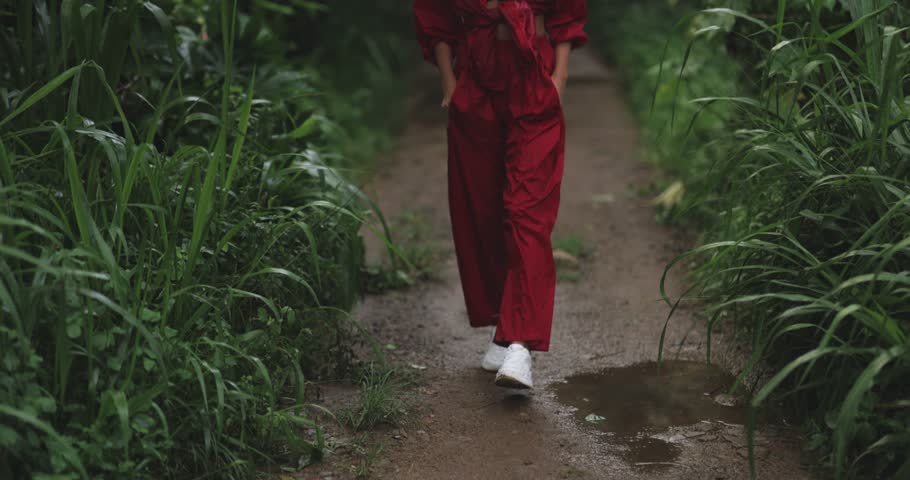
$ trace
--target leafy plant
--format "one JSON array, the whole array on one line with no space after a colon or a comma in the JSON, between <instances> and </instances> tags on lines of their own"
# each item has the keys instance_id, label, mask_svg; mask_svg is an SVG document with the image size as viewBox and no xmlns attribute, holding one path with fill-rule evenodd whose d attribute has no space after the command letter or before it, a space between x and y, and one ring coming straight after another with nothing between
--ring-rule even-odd
<instances>
[{"instance_id":1,"label":"leafy plant","mask_svg":"<svg viewBox=\"0 0 910 480\"><path fill-rule=\"evenodd\" d=\"M346 126L328 118L327 98L318 94L332 78L321 78L305 58L291 59L285 43L272 27L286 11L267 1L238 7L238 1L87 2L38 0L0 4L0 191L0 478L246 478L262 463L317 459L324 445L305 399L308 380L327 375L342 376L352 371L352 347L360 335L345 313L360 291L363 249L359 233L365 221L385 237L380 214L335 166L348 167ZM311 16L325 9L310 0L295 2ZM298 433L304 428L317 430L316 438L306 440ZM363 114L355 111L344 122L353 122Z\"/></svg>"},{"instance_id":2,"label":"leafy plant","mask_svg":"<svg viewBox=\"0 0 910 480\"><path fill-rule=\"evenodd\" d=\"M910 475L910 463L904 454L910 447L910 392L905 381L910 363L907 335L910 330L910 239L908 156L910 152L910 104L907 94L910 66L907 7L891 1L712 1L700 12L671 8L681 19L672 39L684 32L688 40L660 51L674 68L656 68L659 78L685 79L670 103L663 103L659 81L653 107L656 115L674 114L698 163L658 154L658 158L685 182L686 201L678 212L684 219L699 221L705 230L703 245L675 260L669 268L696 260L692 289L686 298L706 303L709 335L717 323L729 317L749 339L753 352L744 376L759 363L769 364L777 372L755 395L752 402L757 409L772 399L782 400L805 420L814 446L838 478L902 478ZM732 91L715 87L707 78L687 74L707 46L722 52L712 62L727 62L741 72ZM717 123L710 139L699 138L706 117ZM658 150L679 148L680 140L665 135ZM642 22L668 23L640 12ZM629 40L623 39L614 47L621 52Z\"/></svg>"}]
</instances>

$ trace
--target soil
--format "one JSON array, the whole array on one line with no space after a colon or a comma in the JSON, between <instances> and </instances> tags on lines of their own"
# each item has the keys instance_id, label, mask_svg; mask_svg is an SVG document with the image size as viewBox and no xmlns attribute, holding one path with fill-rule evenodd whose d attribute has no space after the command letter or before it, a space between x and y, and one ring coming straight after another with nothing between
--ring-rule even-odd
<instances>
[{"instance_id":1,"label":"soil","mask_svg":"<svg viewBox=\"0 0 910 480\"><path fill-rule=\"evenodd\" d=\"M389 356L400 366L420 370L421 386L410 391L411 414L404 425L377 435L384 449L370 470L372 479L749 479L747 441L741 415L691 418L657 423L641 420L642 427L611 433L610 424L629 425L628 421L614 421L627 407L629 419L648 416L646 401L610 402L603 398L635 391L636 375L623 374L624 383L597 383L594 375L609 369L638 366L657 359L659 338L670 309L659 295L659 282L667 263L694 243L690 235L657 222L651 200L657 172L644 160L636 120L625 104L621 84L590 53L583 50L573 56L573 76L563 101L568 127L567 159L562 204L555 238L577 237L585 248L572 281L559 282L551 353L535 354L535 390L524 393L498 388L479 365L492 333L487 329L469 329L450 237L446 191L446 112L438 107L437 81L430 70L421 79L411 119L397 149L367 190L391 220L419 217L428 233L424 241L436 246L441 256L433 278L408 289L365 298L353 315L383 343L395 345ZM757 478L782 480L812 478L804 468L799 435L782 425L762 424L756 438ZM670 321L665 359L705 363L706 332L694 306L678 310ZM726 372L739 372L746 354L726 334L712 336L713 364ZM607 412L585 411L585 403L565 399L560 392L573 390L566 378L584 379L587 398L595 405L624 405ZM315 478L348 478L345 468L314 465ZM671 290L678 293L683 286L683 271L669 275ZM708 401L735 402L715 390L702 392ZM598 422L585 421L589 412L606 418ZM659 392L661 381L652 379L650 392ZM682 403L705 401L697 393ZM372 254L382 250L372 241ZM645 456L634 454L644 444Z\"/></svg>"}]
</instances>

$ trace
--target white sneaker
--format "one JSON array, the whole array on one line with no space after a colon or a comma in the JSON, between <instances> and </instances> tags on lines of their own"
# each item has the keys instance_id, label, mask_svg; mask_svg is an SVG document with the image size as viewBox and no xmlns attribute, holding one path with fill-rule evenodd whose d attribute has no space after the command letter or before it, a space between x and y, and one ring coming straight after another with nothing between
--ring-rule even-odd
<instances>
[{"instance_id":1,"label":"white sneaker","mask_svg":"<svg viewBox=\"0 0 910 480\"><path fill-rule=\"evenodd\" d=\"M507 348L498 345L491 340L490 345L482 361L482 369L489 372L498 372L506 356ZM494 338L495 336L495 328L494 330Z\"/></svg>"},{"instance_id":2,"label":"white sneaker","mask_svg":"<svg viewBox=\"0 0 910 480\"><path fill-rule=\"evenodd\" d=\"M521 389L529 389L533 388L532 372L532 361L530 351L520 344L512 344L506 349L506 353L504 361L495 378L495 384L499 387Z\"/></svg>"}]
</instances>

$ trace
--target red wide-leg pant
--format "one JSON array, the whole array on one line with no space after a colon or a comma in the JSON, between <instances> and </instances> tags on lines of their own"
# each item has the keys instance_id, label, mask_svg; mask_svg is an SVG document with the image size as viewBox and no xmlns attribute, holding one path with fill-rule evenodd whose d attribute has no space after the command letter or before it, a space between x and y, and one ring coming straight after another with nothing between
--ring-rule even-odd
<instances>
[{"instance_id":1,"label":"red wide-leg pant","mask_svg":"<svg viewBox=\"0 0 910 480\"><path fill-rule=\"evenodd\" d=\"M558 94L548 75L553 69L553 50L545 36L534 39L535 57L531 63L512 41L496 41L470 48L465 68L460 68L458 83L449 112L449 193L450 211L459 269L470 323L474 328L497 324L496 343L526 342L531 350L548 351L550 342L556 280L551 235L557 216L564 159L565 125Z\"/></svg>"}]
</instances>

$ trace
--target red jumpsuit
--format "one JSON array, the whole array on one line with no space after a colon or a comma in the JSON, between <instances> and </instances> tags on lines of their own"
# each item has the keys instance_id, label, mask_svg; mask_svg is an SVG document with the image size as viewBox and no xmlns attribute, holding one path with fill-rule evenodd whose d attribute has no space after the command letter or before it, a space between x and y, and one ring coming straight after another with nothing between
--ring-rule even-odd
<instances>
[{"instance_id":1,"label":"red jumpsuit","mask_svg":"<svg viewBox=\"0 0 910 480\"><path fill-rule=\"evenodd\" d=\"M550 77L554 68L554 45L567 42L578 48L588 40L583 30L587 14L586 0L500 0L498 9L486 9L487 0L414 0L418 38L426 60L435 63L435 45L443 40L454 49L457 84L450 106L448 132L449 145L448 182L449 205L460 275L470 322L473 327L498 325L495 340L500 345L525 341L531 350L549 350L556 280L551 238L558 211L564 158L565 125L558 93ZM508 41L497 40L497 24L509 25L513 38ZM544 15L547 35L535 33L535 16Z\"/></svg>"}]
</instances>

